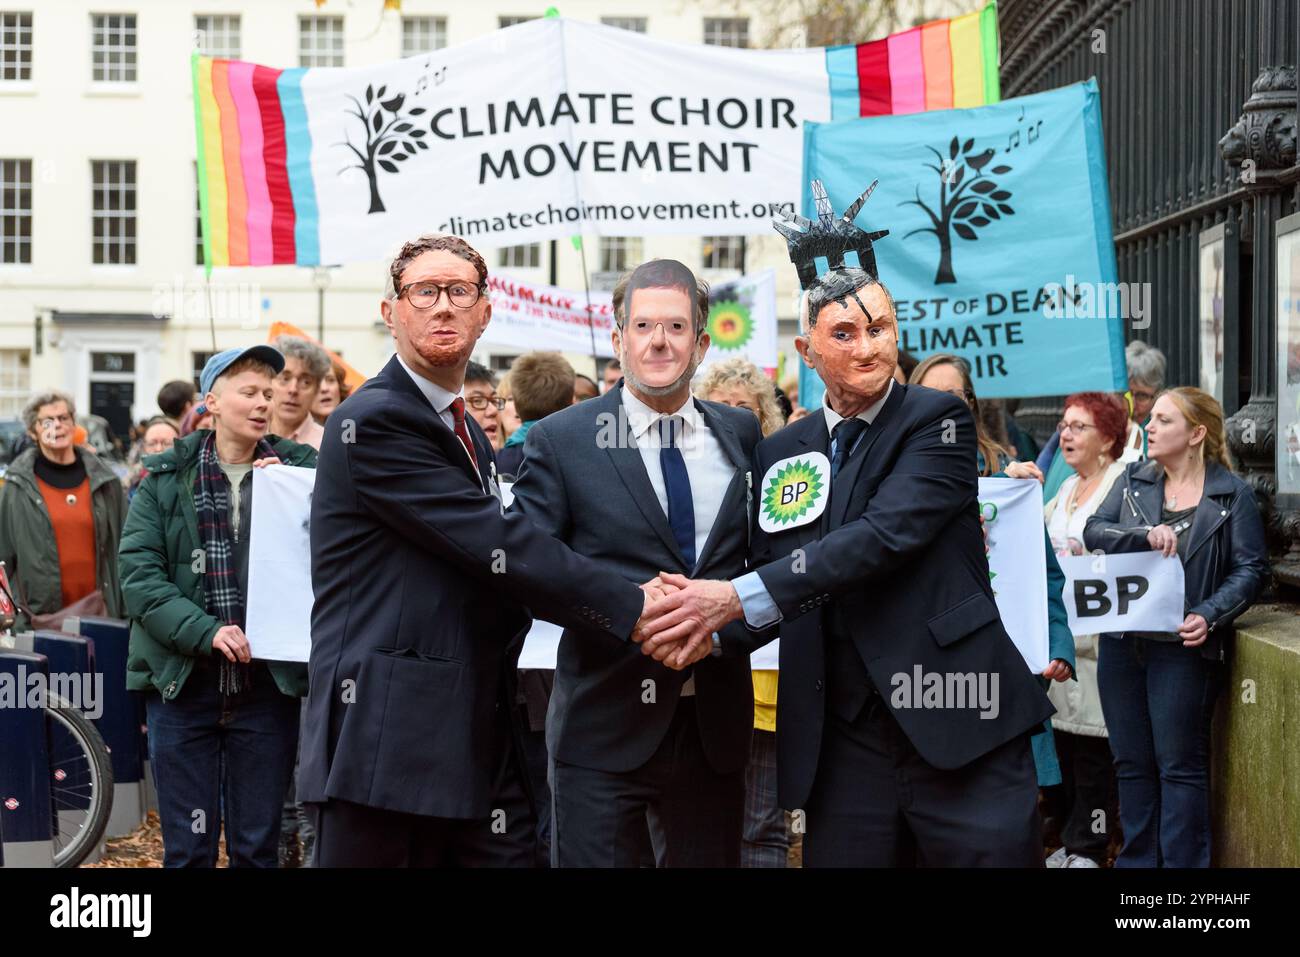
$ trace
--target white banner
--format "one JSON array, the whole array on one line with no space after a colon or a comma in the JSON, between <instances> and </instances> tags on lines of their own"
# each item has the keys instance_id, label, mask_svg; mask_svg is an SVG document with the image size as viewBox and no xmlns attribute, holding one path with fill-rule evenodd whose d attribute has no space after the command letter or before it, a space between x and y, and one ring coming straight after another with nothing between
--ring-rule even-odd
<instances>
[{"instance_id":1,"label":"white banner","mask_svg":"<svg viewBox=\"0 0 1300 957\"><path fill-rule=\"evenodd\" d=\"M1003 624L1033 674L1040 674L1049 664L1045 535L1043 519L1042 487L1036 481L1005 478L979 478L980 509L988 533L990 578Z\"/></svg>"},{"instance_id":2,"label":"white banner","mask_svg":"<svg viewBox=\"0 0 1300 957\"><path fill-rule=\"evenodd\" d=\"M613 357L611 331L613 327L612 297L609 292L592 291L589 297L581 290L571 290L530 282L511 274L494 272L487 278L493 316L479 342L522 350L553 350L590 355L593 351L600 357ZM588 325L588 301L591 321Z\"/></svg>"},{"instance_id":3,"label":"white banner","mask_svg":"<svg viewBox=\"0 0 1300 957\"><path fill-rule=\"evenodd\" d=\"M1063 594L1072 632L1079 636L1121 631L1176 632L1185 618L1185 586L1183 565L1176 555L1168 558L1155 550L1138 553L1060 556L1059 561L1067 579Z\"/></svg>"},{"instance_id":4,"label":"white banner","mask_svg":"<svg viewBox=\"0 0 1300 957\"><path fill-rule=\"evenodd\" d=\"M255 659L307 662L310 651L313 596L311 577L311 553L309 535L311 498L316 473L314 469L276 465L253 470L253 496L249 548L249 566L245 632Z\"/></svg>"},{"instance_id":5,"label":"white banner","mask_svg":"<svg viewBox=\"0 0 1300 957\"><path fill-rule=\"evenodd\" d=\"M311 146L310 176L318 212L319 258L325 263L383 259L393 253L393 237L450 231L476 244L503 246L592 232L603 236L769 234L775 210L796 211L801 196L802 122L832 118L825 51L818 49L766 51L671 43L616 28L569 19L538 19L450 47L367 68L307 70L300 85Z\"/></svg>"}]
</instances>

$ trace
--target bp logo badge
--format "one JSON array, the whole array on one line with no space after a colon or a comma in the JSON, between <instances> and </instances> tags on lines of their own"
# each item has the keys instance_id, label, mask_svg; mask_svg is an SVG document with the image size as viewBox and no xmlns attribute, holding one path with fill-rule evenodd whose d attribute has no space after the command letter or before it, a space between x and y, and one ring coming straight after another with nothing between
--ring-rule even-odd
<instances>
[{"instance_id":1,"label":"bp logo badge","mask_svg":"<svg viewBox=\"0 0 1300 957\"><path fill-rule=\"evenodd\" d=\"M732 300L725 300L717 303L710 308L708 320L708 330L713 346L723 350L735 350L744 347L753 336L753 323L749 310L739 302Z\"/></svg>"},{"instance_id":2,"label":"bp logo badge","mask_svg":"<svg viewBox=\"0 0 1300 957\"><path fill-rule=\"evenodd\" d=\"M772 533L804 525L819 518L825 509L829 495L829 460L821 452L809 452L778 461L767 470L761 482L759 524L765 532Z\"/></svg>"}]
</instances>

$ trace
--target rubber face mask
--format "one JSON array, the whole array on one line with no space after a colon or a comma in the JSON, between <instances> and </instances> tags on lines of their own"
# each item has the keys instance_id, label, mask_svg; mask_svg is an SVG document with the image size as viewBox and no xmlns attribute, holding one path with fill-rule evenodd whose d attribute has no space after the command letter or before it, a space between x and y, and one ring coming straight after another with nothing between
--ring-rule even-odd
<instances>
[{"instance_id":1,"label":"rubber face mask","mask_svg":"<svg viewBox=\"0 0 1300 957\"><path fill-rule=\"evenodd\" d=\"M898 363L897 325L885 291L879 284L870 284L824 304L817 313L816 321L808 334L808 353L813 365L827 386L833 401L839 397L846 399L877 397L886 389Z\"/></svg>"}]
</instances>

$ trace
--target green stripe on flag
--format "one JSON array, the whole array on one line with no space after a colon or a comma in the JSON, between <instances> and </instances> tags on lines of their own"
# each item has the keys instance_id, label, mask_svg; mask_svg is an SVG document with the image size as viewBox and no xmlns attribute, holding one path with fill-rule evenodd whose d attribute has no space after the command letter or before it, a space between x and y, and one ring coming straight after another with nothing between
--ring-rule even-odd
<instances>
[{"instance_id":1,"label":"green stripe on flag","mask_svg":"<svg viewBox=\"0 0 1300 957\"><path fill-rule=\"evenodd\" d=\"M985 6L981 12L980 21L981 33L982 60L984 75L984 104L992 104L1000 101L1000 82L999 75L1000 53L1000 42L996 0Z\"/></svg>"},{"instance_id":2,"label":"green stripe on flag","mask_svg":"<svg viewBox=\"0 0 1300 957\"><path fill-rule=\"evenodd\" d=\"M201 230L203 239L205 277L209 278L212 270L212 261L209 216L209 203L205 156L205 149L198 80L199 58L198 51L191 54L191 72L195 122L196 126L196 166L200 205Z\"/></svg>"}]
</instances>

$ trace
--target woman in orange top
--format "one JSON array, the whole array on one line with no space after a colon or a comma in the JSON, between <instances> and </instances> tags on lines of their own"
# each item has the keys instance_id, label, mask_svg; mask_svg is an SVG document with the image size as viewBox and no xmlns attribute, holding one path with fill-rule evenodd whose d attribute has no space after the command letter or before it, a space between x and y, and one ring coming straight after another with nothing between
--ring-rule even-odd
<instances>
[{"instance_id":1,"label":"woman in orange top","mask_svg":"<svg viewBox=\"0 0 1300 957\"><path fill-rule=\"evenodd\" d=\"M124 489L116 474L91 451L75 446L75 409L72 398L58 391L36 395L23 410L24 425L35 443L16 458L6 471L4 488L0 493L0 560L4 561L18 601L36 615L56 612L98 590L102 593L108 615L121 618L123 610L117 570L117 551L127 507ZM20 611L15 627L20 630L31 625Z\"/></svg>"}]
</instances>

